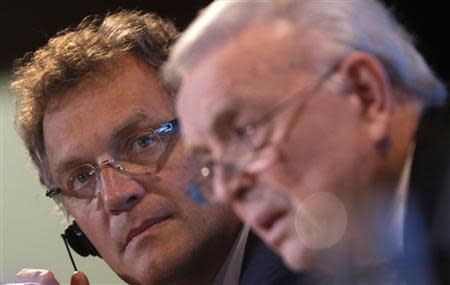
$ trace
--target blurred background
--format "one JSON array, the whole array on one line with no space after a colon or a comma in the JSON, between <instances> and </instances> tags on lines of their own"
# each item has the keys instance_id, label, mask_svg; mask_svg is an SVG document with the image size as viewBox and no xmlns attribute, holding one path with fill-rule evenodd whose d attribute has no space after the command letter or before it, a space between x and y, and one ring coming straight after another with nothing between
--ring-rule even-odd
<instances>
[{"instance_id":1,"label":"blurred background","mask_svg":"<svg viewBox=\"0 0 450 285\"><path fill-rule=\"evenodd\" d=\"M43 45L58 31L70 25L75 25L88 14L103 13L121 8L141 9L155 12L165 18L172 19L180 30L184 29L202 7L206 6L211 0L104 0L82 1L48 1L2 0L0 7L0 157L0 284L13 281L16 273L24 267L47 268L53 270L62 284L68 284L73 270L60 236L67 225L53 211L54 203L43 195L44 191L37 181L37 174L25 155L25 150L14 128L14 96L8 92L8 83L10 79L10 69L15 59ZM450 42L447 37L449 2L439 1L429 1L385 0L396 16L416 38L417 46L439 76L448 84L450 77ZM92 284L123 284L99 258L89 257L85 258L74 255L79 270L87 272Z\"/></svg>"}]
</instances>

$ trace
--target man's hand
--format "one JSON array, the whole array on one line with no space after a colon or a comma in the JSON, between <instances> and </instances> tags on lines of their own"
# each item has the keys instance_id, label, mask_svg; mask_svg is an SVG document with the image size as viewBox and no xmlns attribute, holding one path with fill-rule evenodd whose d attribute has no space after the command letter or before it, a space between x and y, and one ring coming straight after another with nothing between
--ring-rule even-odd
<instances>
[{"instance_id":1,"label":"man's hand","mask_svg":"<svg viewBox=\"0 0 450 285\"><path fill-rule=\"evenodd\" d=\"M71 285L89 285L89 281L86 275L82 272L79 272L77 271L73 273L71 279Z\"/></svg>"},{"instance_id":2,"label":"man's hand","mask_svg":"<svg viewBox=\"0 0 450 285\"><path fill-rule=\"evenodd\" d=\"M56 279L53 273L47 270L39 269L22 269L16 276L15 283L10 283L5 285L25 285L23 284L30 285L61 285ZM89 282L85 274L81 272L74 272L72 275L70 285L89 285Z\"/></svg>"}]
</instances>

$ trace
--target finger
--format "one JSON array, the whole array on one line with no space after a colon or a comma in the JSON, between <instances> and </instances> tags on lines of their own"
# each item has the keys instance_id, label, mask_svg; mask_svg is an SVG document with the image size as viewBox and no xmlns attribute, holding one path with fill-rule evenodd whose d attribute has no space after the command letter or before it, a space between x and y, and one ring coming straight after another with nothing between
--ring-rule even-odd
<instances>
[{"instance_id":1,"label":"finger","mask_svg":"<svg viewBox=\"0 0 450 285\"><path fill-rule=\"evenodd\" d=\"M27 282L25 283L7 283L3 285L41 285L41 283L31 282Z\"/></svg>"},{"instance_id":2,"label":"finger","mask_svg":"<svg viewBox=\"0 0 450 285\"><path fill-rule=\"evenodd\" d=\"M59 285L59 283L56 279L53 273L47 270L41 269L22 269L16 276L16 282L19 283L38 283L42 285Z\"/></svg>"},{"instance_id":3,"label":"finger","mask_svg":"<svg viewBox=\"0 0 450 285\"><path fill-rule=\"evenodd\" d=\"M73 285L89 285L89 281L86 275L82 272L79 272L77 271L73 273L71 277L71 281L70 284Z\"/></svg>"}]
</instances>

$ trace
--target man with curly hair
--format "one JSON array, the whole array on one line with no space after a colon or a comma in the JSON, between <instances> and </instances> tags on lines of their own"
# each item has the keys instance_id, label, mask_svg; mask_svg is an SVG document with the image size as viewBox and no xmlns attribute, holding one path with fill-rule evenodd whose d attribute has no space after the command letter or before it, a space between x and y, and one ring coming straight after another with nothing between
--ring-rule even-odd
<instances>
[{"instance_id":1,"label":"man with curly hair","mask_svg":"<svg viewBox=\"0 0 450 285\"><path fill-rule=\"evenodd\" d=\"M48 189L46 194L54 199L73 218L104 260L120 278L131 284L237 284L249 275L259 275L254 284L284 282L291 274L271 252L261 246L261 242L249 236L248 229L242 226L228 206L200 206L185 193L186 185L195 166L181 147L173 95L160 80L159 71L177 34L172 24L152 14L132 11L122 11L102 17L87 17L77 27L65 30L49 40L48 44L18 62L11 87L19 95L17 107L17 124L30 156L38 169L41 182ZM18 274L17 283L35 282L42 284L57 284L52 272L37 270L23 270ZM84 275L75 274L73 280L85 285L87 281ZM254 265L271 264L270 270L257 270ZM255 264L255 250L263 253ZM265 277L273 271L273 282Z\"/></svg>"}]
</instances>

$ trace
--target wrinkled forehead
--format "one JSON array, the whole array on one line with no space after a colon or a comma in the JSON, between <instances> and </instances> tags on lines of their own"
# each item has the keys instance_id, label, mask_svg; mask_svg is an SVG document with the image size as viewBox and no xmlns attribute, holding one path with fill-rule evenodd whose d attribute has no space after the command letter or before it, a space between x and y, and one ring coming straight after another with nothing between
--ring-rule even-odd
<instances>
[{"instance_id":1,"label":"wrinkled forehead","mask_svg":"<svg viewBox=\"0 0 450 285\"><path fill-rule=\"evenodd\" d=\"M103 152L110 145L111 141L125 134L129 131L145 128L157 128L161 123L174 118L167 98L167 94L160 84L158 78L144 67L132 60L125 59L121 62L124 67L118 71L117 76L111 77L92 77L83 81L77 86L69 90L63 95L64 99L55 102L52 108L45 112L43 120L45 148L51 165L75 156L79 156L86 160L91 160Z\"/></svg>"},{"instance_id":2,"label":"wrinkled forehead","mask_svg":"<svg viewBox=\"0 0 450 285\"><path fill-rule=\"evenodd\" d=\"M245 111L252 112L251 107L262 109L269 106L280 99L281 94L288 94L296 74L293 67L295 59L293 55L296 44L293 37L293 31L289 23L279 20L273 22L269 25L255 24L249 27L224 44L215 48L207 53L184 77L178 95L177 110L183 125L183 130L188 140L195 140L205 134L223 114L229 113L236 109L250 108Z\"/></svg>"},{"instance_id":3,"label":"wrinkled forehead","mask_svg":"<svg viewBox=\"0 0 450 285\"><path fill-rule=\"evenodd\" d=\"M217 70L212 61L206 66L201 66L190 74L179 90L177 105L177 113L182 125L182 131L185 136L188 143L196 144L200 141L204 140L218 115L228 109L233 109L238 98L232 90L230 83L231 81L226 78L222 78L222 76Z\"/></svg>"}]
</instances>

